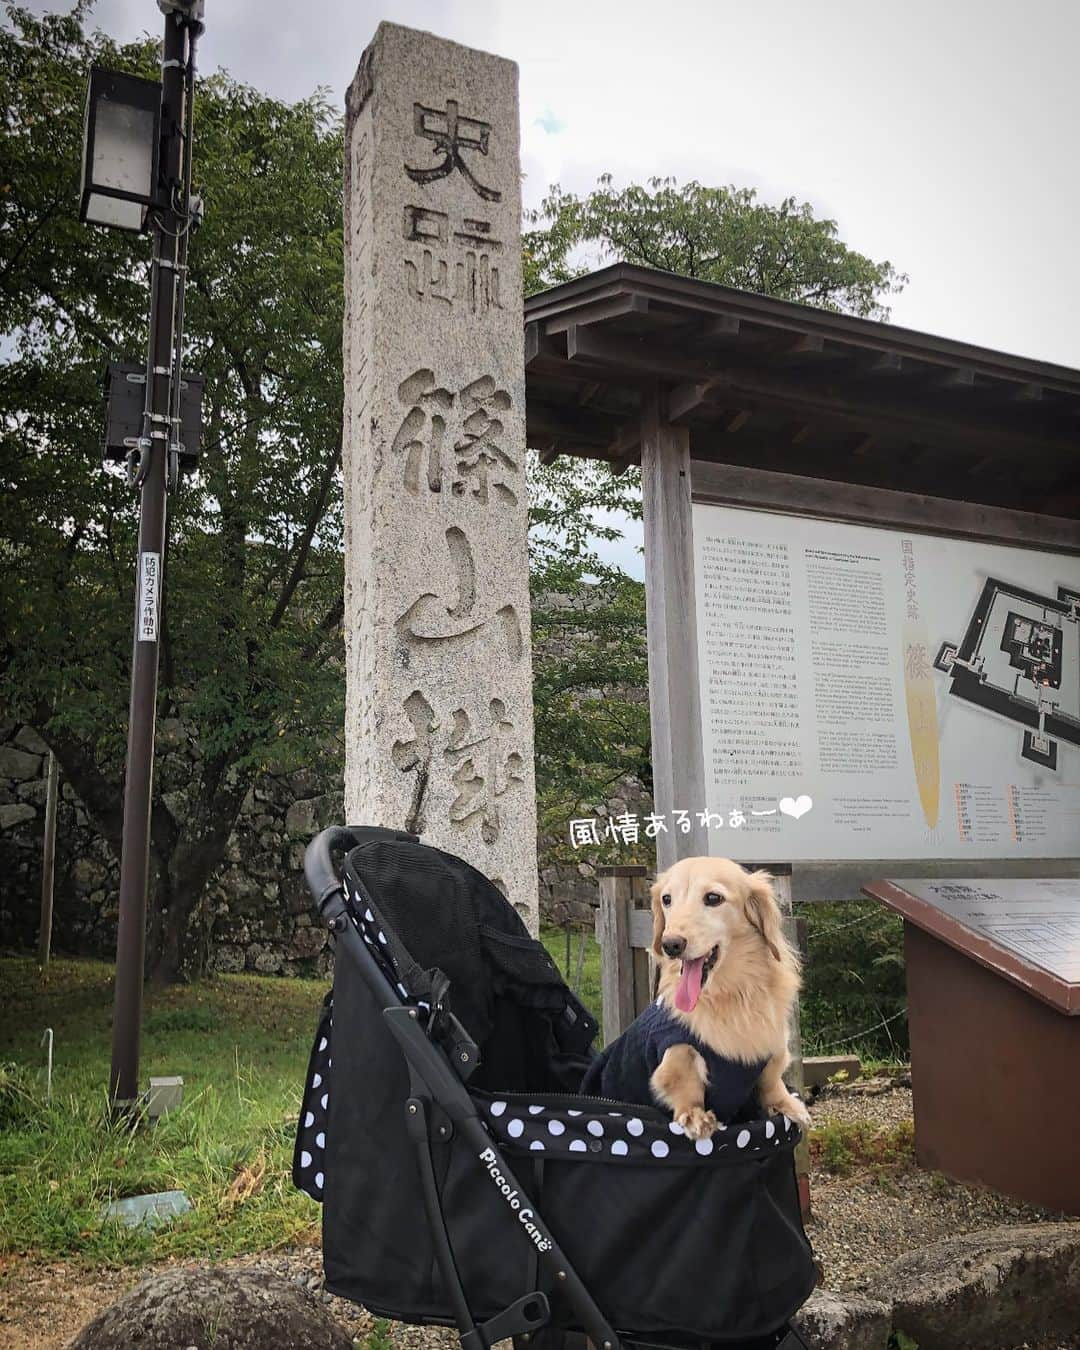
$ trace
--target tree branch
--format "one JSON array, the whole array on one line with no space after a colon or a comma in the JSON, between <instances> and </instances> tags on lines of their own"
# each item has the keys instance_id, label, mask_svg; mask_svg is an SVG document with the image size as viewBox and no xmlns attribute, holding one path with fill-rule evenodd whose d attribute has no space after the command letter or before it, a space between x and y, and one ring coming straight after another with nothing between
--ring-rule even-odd
<instances>
[{"instance_id":1,"label":"tree branch","mask_svg":"<svg viewBox=\"0 0 1080 1350\"><path fill-rule=\"evenodd\" d=\"M317 626L315 631L305 644L300 655L301 665L313 659L318 653L327 636L340 626L343 618L344 606L344 595L342 594L334 603Z\"/></svg>"},{"instance_id":2,"label":"tree branch","mask_svg":"<svg viewBox=\"0 0 1080 1350\"><path fill-rule=\"evenodd\" d=\"M327 461L310 509L304 531L296 547L291 570L273 611L269 623L271 630L279 627L298 585L303 578L305 567L316 531L324 513L336 470L341 460L341 447L340 442Z\"/></svg>"},{"instance_id":3,"label":"tree branch","mask_svg":"<svg viewBox=\"0 0 1080 1350\"><path fill-rule=\"evenodd\" d=\"M117 858L121 855L123 810L120 788L102 773L86 745L66 729L49 726L53 711L45 702L39 702L35 708L33 725L54 754L68 780Z\"/></svg>"}]
</instances>

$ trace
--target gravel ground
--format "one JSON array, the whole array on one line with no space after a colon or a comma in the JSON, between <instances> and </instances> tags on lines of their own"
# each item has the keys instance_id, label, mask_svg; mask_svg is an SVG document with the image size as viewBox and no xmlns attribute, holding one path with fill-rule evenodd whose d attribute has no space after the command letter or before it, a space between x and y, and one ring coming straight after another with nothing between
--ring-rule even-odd
<instances>
[{"instance_id":1,"label":"gravel ground","mask_svg":"<svg viewBox=\"0 0 1080 1350\"><path fill-rule=\"evenodd\" d=\"M812 1219L807 1227L827 1287L839 1291L871 1292L876 1273L900 1255L948 1236L1006 1224L1054 1221L1064 1217L1019 1204L987 1191L955 1183L913 1167L889 1168L880 1178L864 1168L842 1178L818 1170L811 1174ZM65 1263L38 1264L11 1260L0 1264L0 1347L33 1347L37 1350L61 1350L82 1325L126 1290L152 1273L151 1269L86 1271ZM865 1120L890 1128L912 1118L910 1083L902 1077L828 1087L810 1107L816 1124ZM323 1291L320 1249L308 1247L241 1258L223 1265L261 1266L301 1285L326 1302L334 1316L361 1342L371 1333L375 1320L362 1309ZM390 1323L389 1337L396 1350L450 1350L458 1344L456 1334L448 1329L415 1327ZM1015 1350L1080 1350L1080 1339L1020 1347Z\"/></svg>"}]
</instances>

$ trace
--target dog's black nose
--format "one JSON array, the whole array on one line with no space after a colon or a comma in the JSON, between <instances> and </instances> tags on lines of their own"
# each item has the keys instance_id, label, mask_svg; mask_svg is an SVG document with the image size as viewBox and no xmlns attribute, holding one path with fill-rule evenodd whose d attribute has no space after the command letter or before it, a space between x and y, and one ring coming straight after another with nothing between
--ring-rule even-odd
<instances>
[{"instance_id":1,"label":"dog's black nose","mask_svg":"<svg viewBox=\"0 0 1080 1350\"><path fill-rule=\"evenodd\" d=\"M681 937L664 938L661 945L664 952L668 957L675 958L681 956L686 948L686 939Z\"/></svg>"}]
</instances>

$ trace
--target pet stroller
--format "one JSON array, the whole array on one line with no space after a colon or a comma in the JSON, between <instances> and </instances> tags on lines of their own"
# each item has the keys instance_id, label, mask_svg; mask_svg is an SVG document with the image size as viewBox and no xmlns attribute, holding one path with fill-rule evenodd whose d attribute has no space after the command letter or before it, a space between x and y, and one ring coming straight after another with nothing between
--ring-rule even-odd
<instances>
[{"instance_id":1,"label":"pet stroller","mask_svg":"<svg viewBox=\"0 0 1080 1350\"><path fill-rule=\"evenodd\" d=\"M325 1288L394 1321L458 1326L464 1350L484 1350L503 1337L534 1350L559 1350L590 1338L597 1350L626 1346L795 1348L804 1344L787 1324L815 1284L815 1271L800 1217L793 1158L799 1128L784 1117L747 1119L695 1144L659 1109L576 1095L598 1027L497 887L465 862L403 833L367 827L330 828L315 838L306 852L305 873L321 915L337 938L334 983L325 1001L310 1061L294 1154L293 1182L322 1205Z\"/></svg>"}]
</instances>

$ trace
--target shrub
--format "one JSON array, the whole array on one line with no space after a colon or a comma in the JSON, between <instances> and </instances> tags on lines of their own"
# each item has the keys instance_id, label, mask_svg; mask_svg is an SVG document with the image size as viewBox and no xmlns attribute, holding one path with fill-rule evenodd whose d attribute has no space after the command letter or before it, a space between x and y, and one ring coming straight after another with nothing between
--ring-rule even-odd
<instances>
[{"instance_id":1,"label":"shrub","mask_svg":"<svg viewBox=\"0 0 1080 1350\"><path fill-rule=\"evenodd\" d=\"M831 1121L821 1127L812 1129L809 1136L811 1156L816 1166L837 1175L847 1175L857 1167L877 1170L902 1168L910 1165L914 1158L914 1123L906 1119L893 1127L879 1126L868 1120L852 1121Z\"/></svg>"},{"instance_id":2,"label":"shrub","mask_svg":"<svg viewBox=\"0 0 1080 1350\"><path fill-rule=\"evenodd\" d=\"M878 902L877 901L799 905L796 912L806 922L806 956L802 1002L802 1030L805 1054L847 1051L871 1060L902 1061L909 1057L902 920Z\"/></svg>"}]
</instances>

